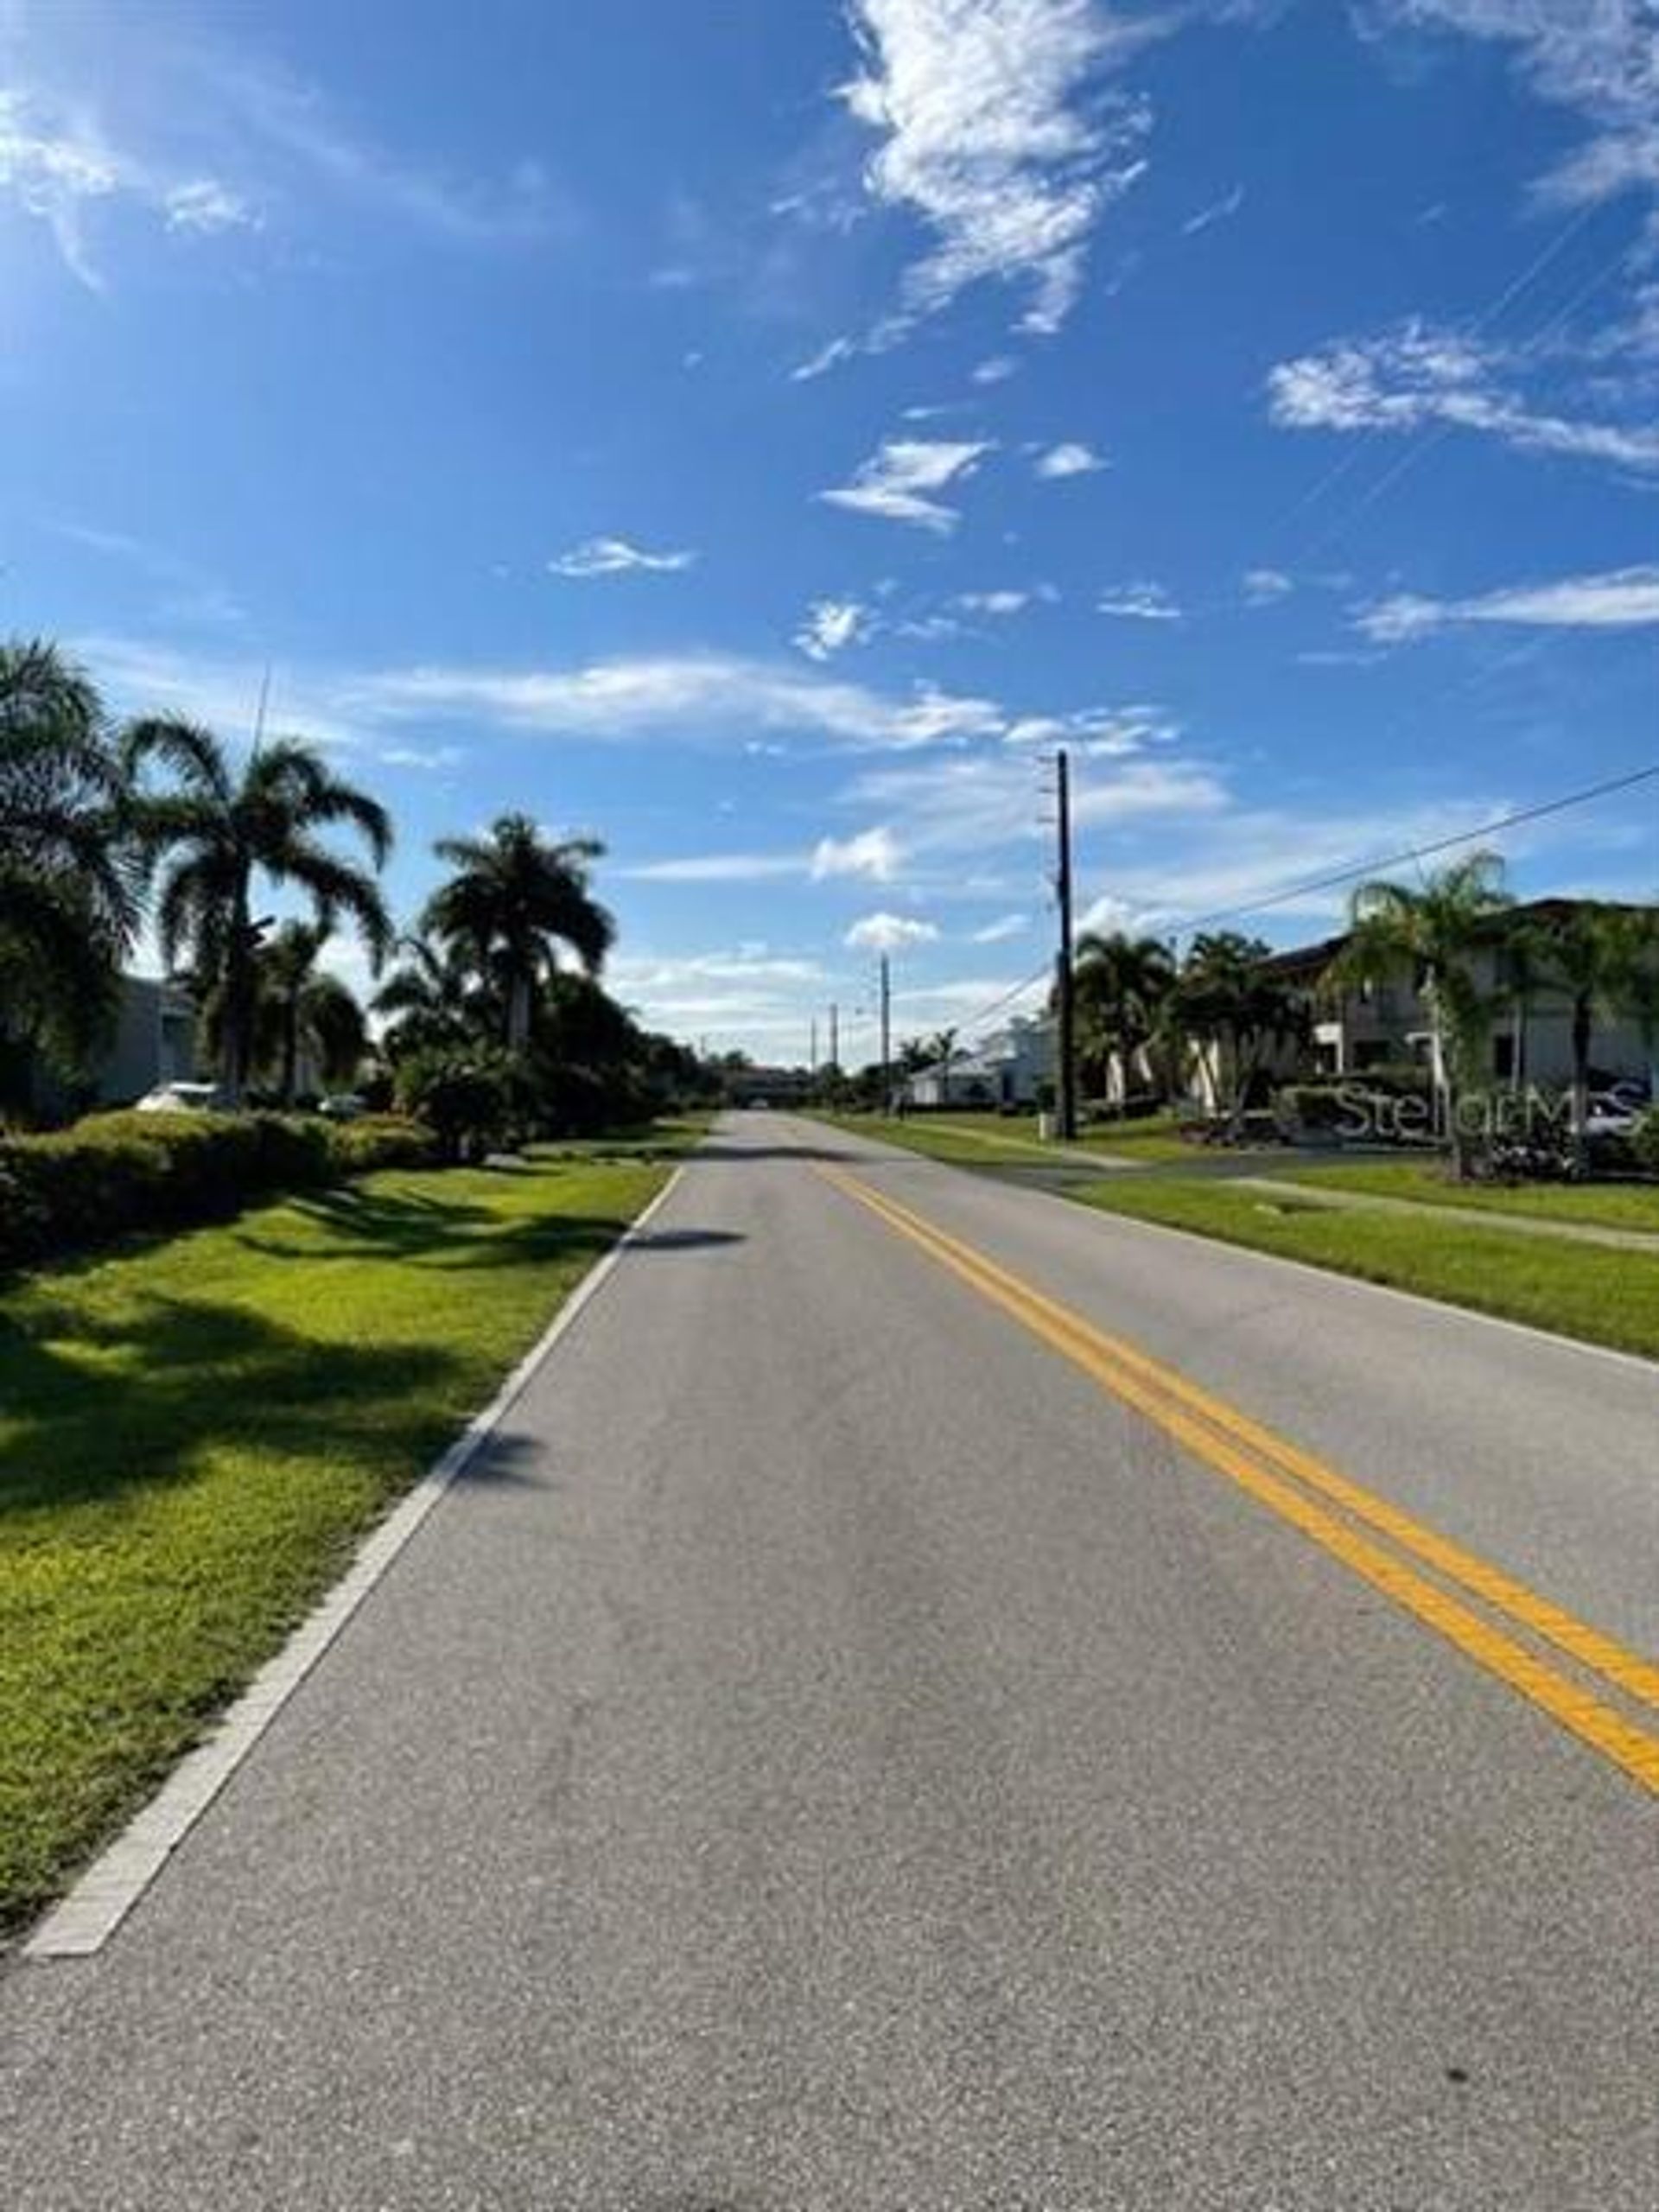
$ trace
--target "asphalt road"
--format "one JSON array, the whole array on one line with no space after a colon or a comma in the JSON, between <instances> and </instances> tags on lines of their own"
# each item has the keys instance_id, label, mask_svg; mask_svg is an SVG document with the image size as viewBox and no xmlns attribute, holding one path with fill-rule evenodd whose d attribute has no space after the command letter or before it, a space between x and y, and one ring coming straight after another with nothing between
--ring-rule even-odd
<instances>
[{"instance_id":1,"label":"asphalt road","mask_svg":"<svg viewBox=\"0 0 1659 2212\"><path fill-rule=\"evenodd\" d=\"M103 1954L85 1962L11 1962L0 1976L0 2202L8 2212L1651 2212L1659 2202L1659 1796L1524 1693L1096 1378L819 1167L855 1177L1639 1652L1659 1653L1659 1371L1107 1217L771 1116L730 1119L517 1403L496 1446L450 1493Z\"/></svg>"}]
</instances>

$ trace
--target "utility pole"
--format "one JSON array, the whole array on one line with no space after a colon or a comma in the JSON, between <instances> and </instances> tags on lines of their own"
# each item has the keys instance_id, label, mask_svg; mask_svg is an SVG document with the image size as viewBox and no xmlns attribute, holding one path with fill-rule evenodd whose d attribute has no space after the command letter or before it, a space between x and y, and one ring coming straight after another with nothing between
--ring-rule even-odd
<instances>
[{"instance_id":1,"label":"utility pole","mask_svg":"<svg viewBox=\"0 0 1659 2212\"><path fill-rule=\"evenodd\" d=\"M838 1074L840 1071L839 1042L839 1004L831 1002L829 1011L829 1064L832 1071Z\"/></svg>"},{"instance_id":2,"label":"utility pole","mask_svg":"<svg viewBox=\"0 0 1659 2212\"><path fill-rule=\"evenodd\" d=\"M883 1112L891 1116L893 1105L891 1077L890 1020L890 974L888 956L884 952L880 958L880 1043Z\"/></svg>"},{"instance_id":3,"label":"utility pole","mask_svg":"<svg viewBox=\"0 0 1659 2212\"><path fill-rule=\"evenodd\" d=\"M1072 886L1068 753L1061 747L1056 755L1058 847L1056 886L1059 915L1059 943L1057 957L1057 1114L1058 1135L1063 1141L1072 1142L1077 1137L1077 1117L1072 951Z\"/></svg>"},{"instance_id":4,"label":"utility pole","mask_svg":"<svg viewBox=\"0 0 1659 2212\"><path fill-rule=\"evenodd\" d=\"M817 1015L811 1017L809 1064L809 1074L816 1078L819 1066L818 1055L818 1031Z\"/></svg>"}]
</instances>

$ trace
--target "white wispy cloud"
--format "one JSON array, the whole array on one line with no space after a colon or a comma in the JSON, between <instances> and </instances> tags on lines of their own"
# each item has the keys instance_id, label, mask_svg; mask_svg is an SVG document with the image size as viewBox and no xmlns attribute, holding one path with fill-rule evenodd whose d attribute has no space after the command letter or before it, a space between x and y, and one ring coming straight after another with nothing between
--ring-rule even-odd
<instances>
[{"instance_id":1,"label":"white wispy cloud","mask_svg":"<svg viewBox=\"0 0 1659 2212\"><path fill-rule=\"evenodd\" d=\"M843 361L855 356L861 349L855 341L845 336L838 335L830 340L816 353L790 371L790 381L803 382L814 380L828 373Z\"/></svg>"},{"instance_id":2,"label":"white wispy cloud","mask_svg":"<svg viewBox=\"0 0 1659 2212\"><path fill-rule=\"evenodd\" d=\"M806 872L807 862L804 855L785 854L722 853L678 856L622 865L613 872L631 880L674 884L725 884L748 883L799 877Z\"/></svg>"},{"instance_id":3,"label":"white wispy cloud","mask_svg":"<svg viewBox=\"0 0 1659 2212\"><path fill-rule=\"evenodd\" d=\"M386 766L423 771L438 772L457 766L466 756L464 749L454 746L425 747L392 744L378 749L377 758Z\"/></svg>"},{"instance_id":4,"label":"white wispy cloud","mask_svg":"<svg viewBox=\"0 0 1659 2212\"><path fill-rule=\"evenodd\" d=\"M124 714L173 712L197 720L232 739L243 733L251 734L265 677L263 659L200 653L141 639L92 632L71 640L74 654L91 671L113 707ZM276 664L271 673L267 726L273 734L295 733L324 746L350 747L364 742L380 717L363 702L353 700L350 685L337 678Z\"/></svg>"},{"instance_id":5,"label":"white wispy cloud","mask_svg":"<svg viewBox=\"0 0 1659 2212\"><path fill-rule=\"evenodd\" d=\"M1031 916L1022 912L1012 912L1001 917L970 932L970 942L978 944L992 944L1007 941L1024 934L1031 926Z\"/></svg>"},{"instance_id":6,"label":"white wispy cloud","mask_svg":"<svg viewBox=\"0 0 1659 2212\"><path fill-rule=\"evenodd\" d=\"M880 518L916 524L944 535L956 528L960 512L931 495L969 477L992 447L988 442L900 439L885 442L875 454L860 465L850 485L824 490L817 496L827 503Z\"/></svg>"},{"instance_id":7,"label":"white wispy cloud","mask_svg":"<svg viewBox=\"0 0 1659 2212\"><path fill-rule=\"evenodd\" d=\"M1243 577L1241 588L1244 600L1251 606L1271 605L1289 594L1295 589L1294 580L1283 571L1271 568L1256 568L1246 571Z\"/></svg>"},{"instance_id":8,"label":"white wispy cloud","mask_svg":"<svg viewBox=\"0 0 1659 2212\"><path fill-rule=\"evenodd\" d=\"M1411 594L1398 595L1362 610L1357 626L1376 640L1389 643L1412 639L1448 626L1484 624L1558 628L1619 629L1659 626L1659 566L1637 566L1619 570L1562 578L1545 582L1508 588L1464 599L1442 599Z\"/></svg>"},{"instance_id":9,"label":"white wispy cloud","mask_svg":"<svg viewBox=\"0 0 1659 2212\"><path fill-rule=\"evenodd\" d=\"M926 920L880 911L857 919L847 931L843 942L849 949L868 951L891 952L936 941L940 933L937 925Z\"/></svg>"},{"instance_id":10,"label":"white wispy cloud","mask_svg":"<svg viewBox=\"0 0 1659 2212\"><path fill-rule=\"evenodd\" d=\"M1114 618L1165 622L1182 620L1182 609L1165 587L1154 582L1141 581L1109 588L1096 602L1097 612Z\"/></svg>"},{"instance_id":11,"label":"white wispy cloud","mask_svg":"<svg viewBox=\"0 0 1659 2212\"><path fill-rule=\"evenodd\" d=\"M1011 356L999 355L987 358L977 364L970 372L971 381L977 385L988 386L1005 381L1017 372L1019 362Z\"/></svg>"},{"instance_id":12,"label":"white wispy cloud","mask_svg":"<svg viewBox=\"0 0 1659 2212\"><path fill-rule=\"evenodd\" d=\"M550 572L566 578L581 579L635 572L672 573L690 569L698 558L695 551L688 550L654 551L638 547L620 537L601 536L589 539L550 559L546 564Z\"/></svg>"},{"instance_id":13,"label":"white wispy cloud","mask_svg":"<svg viewBox=\"0 0 1659 2212\"><path fill-rule=\"evenodd\" d=\"M882 690L789 664L709 652L611 658L557 668L434 664L358 671L276 666L272 725L299 730L330 744L377 743L434 725L447 741L460 725L555 738L625 742L655 737L752 753L784 753L791 740L825 741L861 751L952 750L975 741L1001 741L1016 747L1063 736L1082 750L1123 754L1173 736L1175 727L1154 707L1092 707L1035 715L996 699L921 683L902 690ZM250 727L264 669L261 658L209 657L146 640L104 634L70 640L121 711L179 710L232 733Z\"/></svg>"},{"instance_id":14,"label":"white wispy cloud","mask_svg":"<svg viewBox=\"0 0 1659 2212\"><path fill-rule=\"evenodd\" d=\"M1587 138L1541 181L1543 195L1560 204L1586 204L1659 182L1659 48L1651 0L1371 0L1366 20L1373 29L1437 29L1503 42L1513 48L1517 67L1541 98L1576 112L1588 126Z\"/></svg>"},{"instance_id":15,"label":"white wispy cloud","mask_svg":"<svg viewBox=\"0 0 1659 2212\"><path fill-rule=\"evenodd\" d=\"M906 272L900 326L944 307L965 288L987 280L1022 284L1031 296L1020 324L1031 333L1051 334L1062 325L1082 288L1089 238L1104 209L1142 174L1148 111L1101 80L1165 27L1157 16L1129 21L1088 0L852 0L863 67L841 93L855 118L880 137L866 173L867 188L877 201L911 213L934 234L934 247Z\"/></svg>"},{"instance_id":16,"label":"white wispy cloud","mask_svg":"<svg viewBox=\"0 0 1659 2212\"><path fill-rule=\"evenodd\" d=\"M607 980L624 993L677 991L693 984L741 982L795 984L815 983L824 980L826 971L817 959L744 948L694 954L639 952L618 952L607 964Z\"/></svg>"},{"instance_id":17,"label":"white wispy cloud","mask_svg":"<svg viewBox=\"0 0 1659 2212\"><path fill-rule=\"evenodd\" d=\"M177 175L127 148L116 146L86 110L73 112L41 94L13 88L0 91L0 193L49 227L65 265L88 289L104 289L104 276L93 258L87 232L87 213L99 203L124 202L149 213L163 230L200 235L258 226L259 213L247 198L215 177Z\"/></svg>"},{"instance_id":18,"label":"white wispy cloud","mask_svg":"<svg viewBox=\"0 0 1659 2212\"><path fill-rule=\"evenodd\" d=\"M819 600L811 603L792 641L808 658L821 663L869 636L873 619L870 609L856 601Z\"/></svg>"},{"instance_id":19,"label":"white wispy cloud","mask_svg":"<svg viewBox=\"0 0 1659 2212\"><path fill-rule=\"evenodd\" d=\"M893 822L910 855L925 862L960 864L961 857L1020 847L1045 849L1052 832L1046 824L1042 792L1029 757L1007 753L939 756L925 768L895 764L861 771L841 796L845 804L880 812ZM1178 760L1126 759L1103 772L1077 779L1073 793L1073 819L1079 830L1091 826L1186 823L1227 810L1231 798L1224 779L1204 764Z\"/></svg>"},{"instance_id":20,"label":"white wispy cloud","mask_svg":"<svg viewBox=\"0 0 1659 2212\"><path fill-rule=\"evenodd\" d=\"M1393 331L1369 339L1343 340L1278 365L1269 373L1267 386L1270 419L1285 428L1408 432L1438 423L1491 436L1519 449L1600 460L1641 470L1659 468L1659 430L1646 423L1601 421L1565 415L1526 401L1499 381L1508 361L1499 351L1465 335L1414 318Z\"/></svg>"},{"instance_id":21,"label":"white wispy cloud","mask_svg":"<svg viewBox=\"0 0 1659 2212\"><path fill-rule=\"evenodd\" d=\"M1044 451L1035 461L1034 474L1043 480L1063 480L1103 470L1109 466L1108 461L1084 442L1063 442Z\"/></svg>"},{"instance_id":22,"label":"white wispy cloud","mask_svg":"<svg viewBox=\"0 0 1659 2212\"><path fill-rule=\"evenodd\" d=\"M359 708L385 716L468 716L532 732L620 739L668 730L728 739L760 733L823 736L859 746L906 748L948 740L1001 735L1008 717L998 702L925 684L897 695L741 656L706 653L619 658L566 669L519 671L435 666L389 671L353 681L346 690Z\"/></svg>"},{"instance_id":23,"label":"white wispy cloud","mask_svg":"<svg viewBox=\"0 0 1659 2212\"><path fill-rule=\"evenodd\" d=\"M964 613L1006 619L1017 614L1030 604L1034 594L1027 590L1011 588L994 589L963 592L957 596L956 603Z\"/></svg>"},{"instance_id":24,"label":"white wispy cloud","mask_svg":"<svg viewBox=\"0 0 1659 2212\"><path fill-rule=\"evenodd\" d=\"M1242 183L1234 186L1229 192L1183 221L1180 227L1183 235L1192 236L1236 215L1243 207L1245 196L1244 188Z\"/></svg>"},{"instance_id":25,"label":"white wispy cloud","mask_svg":"<svg viewBox=\"0 0 1659 2212\"><path fill-rule=\"evenodd\" d=\"M1119 707L1088 709L1067 713L1024 715L1010 722L1004 734L1008 743L1017 747L1049 747L1063 743L1084 754L1102 758L1122 758L1173 741L1180 734L1180 725L1162 709L1153 704L1137 703Z\"/></svg>"},{"instance_id":26,"label":"white wispy cloud","mask_svg":"<svg viewBox=\"0 0 1659 2212\"><path fill-rule=\"evenodd\" d=\"M533 245L573 228L574 216L537 160L521 156L499 177L457 176L402 156L354 126L321 88L240 44L229 51L204 41L193 41L178 74L175 99L196 99L242 133L253 160L276 167L296 183L340 198L456 247Z\"/></svg>"},{"instance_id":27,"label":"white wispy cloud","mask_svg":"<svg viewBox=\"0 0 1659 2212\"><path fill-rule=\"evenodd\" d=\"M165 188L161 201L167 227L172 231L207 235L247 227L257 227L262 219L246 199L213 177L196 177Z\"/></svg>"},{"instance_id":28,"label":"white wispy cloud","mask_svg":"<svg viewBox=\"0 0 1659 2212\"><path fill-rule=\"evenodd\" d=\"M814 848L810 873L815 880L849 877L881 882L892 881L898 875L904 855L903 849L887 826L879 825L843 840L826 836Z\"/></svg>"}]
</instances>

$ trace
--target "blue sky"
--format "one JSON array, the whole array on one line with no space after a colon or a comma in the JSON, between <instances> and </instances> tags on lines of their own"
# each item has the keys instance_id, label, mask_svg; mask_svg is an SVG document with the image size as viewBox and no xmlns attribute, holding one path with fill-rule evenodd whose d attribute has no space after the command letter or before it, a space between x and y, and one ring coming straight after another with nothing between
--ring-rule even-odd
<instances>
[{"instance_id":1,"label":"blue sky","mask_svg":"<svg viewBox=\"0 0 1659 2212\"><path fill-rule=\"evenodd\" d=\"M767 1058L804 1058L810 1017L840 1001L849 1058L868 1052L875 952L892 950L899 1030L974 1024L1049 951L1047 760L1071 747L1081 903L1095 920L1175 933L1292 882L1447 834L1659 757L1659 68L1648 0L721 0L231 4L0 0L0 622L72 644L121 709L179 709L244 736L269 662L274 724L323 741L397 813L392 896L411 915L433 878L429 839L512 807L607 842L598 886L621 924L613 987L657 1026ZM1507 835L1517 887L1652 896L1659 881L1659 786ZM1279 942L1324 932L1341 907L1330 893L1234 917Z\"/></svg>"}]
</instances>

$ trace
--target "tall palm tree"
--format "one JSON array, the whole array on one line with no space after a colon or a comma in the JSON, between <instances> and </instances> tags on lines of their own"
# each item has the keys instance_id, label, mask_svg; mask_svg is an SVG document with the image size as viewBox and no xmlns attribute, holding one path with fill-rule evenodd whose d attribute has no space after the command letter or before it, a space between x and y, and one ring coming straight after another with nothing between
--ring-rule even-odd
<instances>
[{"instance_id":1,"label":"tall palm tree","mask_svg":"<svg viewBox=\"0 0 1659 2212\"><path fill-rule=\"evenodd\" d=\"M327 1085L343 1085L353 1079L368 1043L366 1020L356 996L341 980L316 966L329 932L320 926L291 920L283 924L257 955L258 1009L256 1023L256 1064L275 1073L282 1103L289 1107L296 1102L302 1058L309 1058Z\"/></svg>"},{"instance_id":2,"label":"tall palm tree","mask_svg":"<svg viewBox=\"0 0 1659 2212\"><path fill-rule=\"evenodd\" d=\"M481 978L500 985L505 1006L504 1039L510 1051L521 1052L528 1042L536 985L557 969L557 945L569 946L590 976L599 970L615 936L612 918L588 890L588 866L604 849L594 840L546 841L531 818L514 812L499 817L486 836L441 839L434 851L457 871L430 897L423 925L472 963Z\"/></svg>"},{"instance_id":3,"label":"tall palm tree","mask_svg":"<svg viewBox=\"0 0 1659 2212\"><path fill-rule=\"evenodd\" d=\"M167 858L155 915L161 950L170 969L187 956L199 986L216 1010L223 1080L232 1098L241 1097L253 1058L258 989L257 952L266 923L253 918L253 893L261 879L301 890L325 932L348 918L361 935L377 968L392 938L390 919L373 876L321 842L317 832L343 823L362 836L378 869L391 851L391 818L378 803L332 772L313 747L290 738L257 747L238 769L213 733L182 719L166 717L136 721L125 734L125 760L136 780L153 764L171 772L171 786L156 795L138 785L137 829L152 862Z\"/></svg>"},{"instance_id":4,"label":"tall palm tree","mask_svg":"<svg viewBox=\"0 0 1659 2212\"><path fill-rule=\"evenodd\" d=\"M8 1023L16 1036L67 1069L84 1060L114 1014L121 960L130 946L139 920L142 871L127 830L124 779L96 690L84 673L54 646L37 641L0 643L0 988Z\"/></svg>"},{"instance_id":5,"label":"tall palm tree","mask_svg":"<svg viewBox=\"0 0 1659 2212\"><path fill-rule=\"evenodd\" d=\"M1154 937L1133 937L1123 931L1084 931L1077 939L1074 956L1074 998L1085 1072L1092 1074L1100 1093L1106 1092L1109 1064L1116 1056L1122 1071L1127 1096L1136 1057L1151 1044L1160 1029L1175 980L1174 966L1166 945Z\"/></svg>"},{"instance_id":6,"label":"tall palm tree","mask_svg":"<svg viewBox=\"0 0 1659 2212\"><path fill-rule=\"evenodd\" d=\"M1431 1028L1431 1074L1440 1117L1450 1140L1454 1166L1459 1177L1466 1171L1467 1152L1458 1114L1458 1096L1474 1072L1474 1053L1488 1008L1472 973L1473 955L1494 939L1496 925L1512 903L1503 886L1503 863L1497 854L1478 850L1429 876L1419 886L1377 879L1359 885L1351 897L1351 939L1335 965L1343 978L1376 982L1402 973L1414 978L1428 1009Z\"/></svg>"},{"instance_id":7,"label":"tall palm tree","mask_svg":"<svg viewBox=\"0 0 1659 2212\"><path fill-rule=\"evenodd\" d=\"M1651 924L1639 910L1584 900L1545 925L1539 939L1541 959L1549 981L1566 994L1569 1002L1573 1065L1572 1101L1573 1150L1581 1166L1586 1154L1591 1050L1596 1018L1642 1017L1647 995L1644 971L1652 955Z\"/></svg>"}]
</instances>

